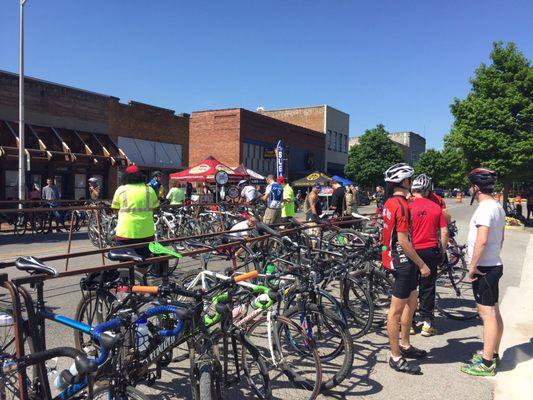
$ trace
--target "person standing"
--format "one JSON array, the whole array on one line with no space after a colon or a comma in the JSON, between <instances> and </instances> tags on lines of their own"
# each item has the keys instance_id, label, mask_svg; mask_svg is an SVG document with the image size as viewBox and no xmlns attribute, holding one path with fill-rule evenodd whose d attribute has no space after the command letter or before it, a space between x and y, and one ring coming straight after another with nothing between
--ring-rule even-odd
<instances>
[{"instance_id":1,"label":"person standing","mask_svg":"<svg viewBox=\"0 0 533 400\"><path fill-rule=\"evenodd\" d=\"M131 245L146 242L153 240L155 232L153 220L153 210L158 207L159 203L157 196L151 185L146 185L144 176L137 166L132 165L127 167L121 179L121 186L118 187L114 194L111 207L118 212L118 218L116 230L116 241L117 245ZM146 258L151 254L147 246L134 249L137 253Z\"/></svg>"},{"instance_id":2,"label":"person standing","mask_svg":"<svg viewBox=\"0 0 533 400\"><path fill-rule=\"evenodd\" d=\"M28 192L28 200L40 200L41 198L41 192L35 183L33 183L30 185L30 189Z\"/></svg>"},{"instance_id":3,"label":"person standing","mask_svg":"<svg viewBox=\"0 0 533 400\"><path fill-rule=\"evenodd\" d=\"M94 177L90 177L88 181L88 186L90 198L93 201L97 201L100 197L100 189L98 183L98 179Z\"/></svg>"},{"instance_id":4,"label":"person standing","mask_svg":"<svg viewBox=\"0 0 533 400\"><path fill-rule=\"evenodd\" d=\"M149 186L151 186L159 199L164 199L165 197L165 190L162 183L162 175L161 171L154 171L152 175L152 178L149 182Z\"/></svg>"},{"instance_id":5,"label":"person standing","mask_svg":"<svg viewBox=\"0 0 533 400\"><path fill-rule=\"evenodd\" d=\"M59 200L59 194L58 190L53 181L52 178L47 178L46 182L47 184L42 190L42 199L50 201Z\"/></svg>"},{"instance_id":6,"label":"person standing","mask_svg":"<svg viewBox=\"0 0 533 400\"><path fill-rule=\"evenodd\" d=\"M344 203L345 201L345 215L351 215L351 213L356 211L352 211L352 206L354 194L354 188L351 184L346 187L345 196Z\"/></svg>"},{"instance_id":7,"label":"person standing","mask_svg":"<svg viewBox=\"0 0 533 400\"><path fill-rule=\"evenodd\" d=\"M311 189L311 190L304 200L304 210L306 217L306 221L314 221L318 219L320 214L322 214L322 209L320 200L318 195L320 191L320 184L314 184Z\"/></svg>"},{"instance_id":8,"label":"person standing","mask_svg":"<svg viewBox=\"0 0 533 400\"><path fill-rule=\"evenodd\" d=\"M346 191L344 187L341 183L337 181L333 181L332 186L333 190L331 202L330 209L334 211L334 216L340 217L344 214L345 204L345 193Z\"/></svg>"},{"instance_id":9,"label":"person standing","mask_svg":"<svg viewBox=\"0 0 533 400\"><path fill-rule=\"evenodd\" d=\"M376 202L376 213L380 213L382 212L385 200L385 194L384 190L382 186L377 186L376 188L375 197L374 195Z\"/></svg>"},{"instance_id":10,"label":"person standing","mask_svg":"<svg viewBox=\"0 0 533 400\"><path fill-rule=\"evenodd\" d=\"M499 299L499 281L503 274L503 265L500 254L504 239L505 223L505 212L500 203L495 200L492 194L497 178L496 172L485 168L476 168L469 173L468 178L471 184L470 193L472 197L471 205L474 199L479 203L470 221L467 243L469 264L468 273L472 283L473 291L479 315L483 323L483 349L481 353L474 354L469 365L462 366L461 371L469 375L482 376L493 376L499 363L499 349L504 327L498 304Z\"/></svg>"},{"instance_id":11,"label":"person standing","mask_svg":"<svg viewBox=\"0 0 533 400\"><path fill-rule=\"evenodd\" d=\"M293 189L288 182L287 179L280 175L276 181L282 186L283 190L282 204L281 217L284 222L294 217L295 213L295 204L294 193Z\"/></svg>"},{"instance_id":12,"label":"person standing","mask_svg":"<svg viewBox=\"0 0 533 400\"><path fill-rule=\"evenodd\" d=\"M515 209L516 211L517 216L522 217L522 203L521 205L522 199L518 191L514 198Z\"/></svg>"},{"instance_id":13,"label":"person standing","mask_svg":"<svg viewBox=\"0 0 533 400\"><path fill-rule=\"evenodd\" d=\"M434 315L437 271L438 267L443 262L448 241L447 223L441 208L427 197L431 194L431 180L426 174L422 174L413 180L411 188L414 198L409 204L411 223L410 232L413 246L417 253L430 269L432 273L427 277L421 277L419 284L419 302L418 313L422 323L421 335L427 337L437 334L434 322Z\"/></svg>"},{"instance_id":14,"label":"person standing","mask_svg":"<svg viewBox=\"0 0 533 400\"><path fill-rule=\"evenodd\" d=\"M392 165L384 174L388 193L394 193L384 204L383 208L382 255L383 266L387 269L391 270L395 278L392 290L392 297L387 319L387 332L391 349L391 354L388 361L390 367L399 372L414 374L421 374L421 368L407 361L407 358L421 359L427 357L427 351L415 348L410 342L410 331L412 320L417 304L418 273L424 277L428 277L431 272L429 268L416 252L409 238L410 224L410 214L406 196L409 192L414 171L412 167L404 163ZM399 326L401 322L401 340L399 340Z\"/></svg>"},{"instance_id":15,"label":"person standing","mask_svg":"<svg viewBox=\"0 0 533 400\"><path fill-rule=\"evenodd\" d=\"M170 201L170 205L181 205L184 203L186 195L185 190L182 186L182 185L178 180L174 180L173 186L169 191L166 196L166 199Z\"/></svg>"},{"instance_id":16,"label":"person standing","mask_svg":"<svg viewBox=\"0 0 533 400\"><path fill-rule=\"evenodd\" d=\"M257 197L257 191L255 187L256 186L251 185L250 181L244 180L243 180L239 182L239 187L243 187L242 188L240 195L243 201L248 203L252 203Z\"/></svg>"},{"instance_id":17,"label":"person standing","mask_svg":"<svg viewBox=\"0 0 533 400\"><path fill-rule=\"evenodd\" d=\"M261 199L266 202L266 206L265 213L263 218L263 222L267 224L272 224L279 223L281 219L281 207L283 195L283 190L281 186L275 181L273 175L269 175L266 177L267 185L265 192Z\"/></svg>"}]
</instances>

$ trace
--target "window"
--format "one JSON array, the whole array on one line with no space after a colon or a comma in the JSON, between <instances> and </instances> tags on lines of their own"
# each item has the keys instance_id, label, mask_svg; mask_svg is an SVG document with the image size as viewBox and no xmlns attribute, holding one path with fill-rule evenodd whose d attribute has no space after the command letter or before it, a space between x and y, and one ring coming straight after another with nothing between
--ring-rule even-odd
<instances>
[{"instance_id":1,"label":"window","mask_svg":"<svg viewBox=\"0 0 533 400\"><path fill-rule=\"evenodd\" d=\"M331 130L327 130L327 139L326 137L327 143L327 149L330 150L332 149L332 132Z\"/></svg>"},{"instance_id":2,"label":"window","mask_svg":"<svg viewBox=\"0 0 533 400\"><path fill-rule=\"evenodd\" d=\"M334 132L332 144L332 150L337 150L337 138L338 134L335 130Z\"/></svg>"},{"instance_id":3,"label":"window","mask_svg":"<svg viewBox=\"0 0 533 400\"><path fill-rule=\"evenodd\" d=\"M74 178L75 184L75 188L74 199L79 200L77 199L82 199L86 198L86 175L84 174L75 174Z\"/></svg>"},{"instance_id":4,"label":"window","mask_svg":"<svg viewBox=\"0 0 533 400\"><path fill-rule=\"evenodd\" d=\"M18 199L18 170L5 170L5 198L9 200L10 199Z\"/></svg>"}]
</instances>

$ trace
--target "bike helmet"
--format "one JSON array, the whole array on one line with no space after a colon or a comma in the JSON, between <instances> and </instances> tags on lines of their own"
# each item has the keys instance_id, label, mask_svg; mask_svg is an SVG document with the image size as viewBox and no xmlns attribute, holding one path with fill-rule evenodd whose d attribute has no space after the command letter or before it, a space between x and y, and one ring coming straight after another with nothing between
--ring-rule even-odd
<instances>
[{"instance_id":1,"label":"bike helmet","mask_svg":"<svg viewBox=\"0 0 533 400\"><path fill-rule=\"evenodd\" d=\"M152 174L152 178L161 177L162 177L162 172L160 171L154 171Z\"/></svg>"},{"instance_id":2,"label":"bike helmet","mask_svg":"<svg viewBox=\"0 0 533 400\"><path fill-rule=\"evenodd\" d=\"M430 190L431 190L432 185L432 181L430 177L425 174L420 174L420 175L416 177L413 181L411 186L411 190L417 190L421 192L426 192Z\"/></svg>"},{"instance_id":3,"label":"bike helmet","mask_svg":"<svg viewBox=\"0 0 533 400\"><path fill-rule=\"evenodd\" d=\"M392 166L384 172L385 182L401 183L404 179L411 178L414 174L414 169L406 163L399 163Z\"/></svg>"},{"instance_id":4,"label":"bike helmet","mask_svg":"<svg viewBox=\"0 0 533 400\"><path fill-rule=\"evenodd\" d=\"M492 189L495 184L497 180L497 174L495 171L485 168L476 168L468 173L468 178L471 183L472 184L477 186L481 189Z\"/></svg>"},{"instance_id":5,"label":"bike helmet","mask_svg":"<svg viewBox=\"0 0 533 400\"><path fill-rule=\"evenodd\" d=\"M93 177L92 177L88 179L88 182L95 183L99 182L98 181L98 179Z\"/></svg>"}]
</instances>

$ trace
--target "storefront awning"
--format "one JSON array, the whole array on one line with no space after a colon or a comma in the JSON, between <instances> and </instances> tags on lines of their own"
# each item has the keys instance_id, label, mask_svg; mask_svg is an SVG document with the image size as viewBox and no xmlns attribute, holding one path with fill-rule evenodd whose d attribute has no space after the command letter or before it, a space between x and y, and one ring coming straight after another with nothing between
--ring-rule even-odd
<instances>
[{"instance_id":1,"label":"storefront awning","mask_svg":"<svg viewBox=\"0 0 533 400\"><path fill-rule=\"evenodd\" d=\"M183 169L182 158L182 146L178 144L150 141L141 139L129 138L118 136L118 145L128 156L129 160L140 167L164 169Z\"/></svg>"},{"instance_id":2,"label":"storefront awning","mask_svg":"<svg viewBox=\"0 0 533 400\"><path fill-rule=\"evenodd\" d=\"M33 160L62 160L68 162L82 160L96 164L103 162L107 162L113 165L127 165L129 161L126 155L113 141L108 135L99 133L79 131L61 128L47 127L29 124L25 124L25 154ZM0 157L18 157L19 140L18 133L18 122L0 120Z\"/></svg>"}]
</instances>

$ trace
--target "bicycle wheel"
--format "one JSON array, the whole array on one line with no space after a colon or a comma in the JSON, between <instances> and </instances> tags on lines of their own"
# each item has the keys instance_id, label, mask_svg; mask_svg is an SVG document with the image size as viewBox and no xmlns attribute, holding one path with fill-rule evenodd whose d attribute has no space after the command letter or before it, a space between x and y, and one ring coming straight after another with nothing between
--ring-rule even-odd
<instances>
[{"instance_id":1,"label":"bicycle wheel","mask_svg":"<svg viewBox=\"0 0 533 400\"><path fill-rule=\"evenodd\" d=\"M150 399L137 389L131 386L128 386L120 389L110 385L103 386L94 391L93 396L93 400L125 400L129 399L136 400L148 400Z\"/></svg>"},{"instance_id":2,"label":"bicycle wheel","mask_svg":"<svg viewBox=\"0 0 533 400\"><path fill-rule=\"evenodd\" d=\"M116 301L116 297L104 290L98 290L96 291L92 291L82 297L77 306L75 316L75 320L85 323L91 326L102 323L107 320L110 314L113 302ZM74 340L76 348L87 353L97 351L98 347L88 335L84 335L81 331L74 330Z\"/></svg>"},{"instance_id":3,"label":"bicycle wheel","mask_svg":"<svg viewBox=\"0 0 533 400\"><path fill-rule=\"evenodd\" d=\"M353 341L347 326L334 313L327 309L319 307L314 304L307 304L304 316L297 306L285 312L283 316L301 325L308 336L315 342L317 350L319 354L322 368L322 389L328 390L333 388L345 380L352 368L354 357ZM280 342L284 342L289 346L293 347L294 351L300 351L294 344L290 335L283 331L278 329L278 333Z\"/></svg>"},{"instance_id":4,"label":"bicycle wheel","mask_svg":"<svg viewBox=\"0 0 533 400\"><path fill-rule=\"evenodd\" d=\"M437 276L436 287L436 307L441 313L449 318L457 320L468 320L474 318L478 315L476 303L473 293L472 287L472 283L463 278L467 273L466 268L454 266L456 267L447 266L444 270L440 271Z\"/></svg>"},{"instance_id":5,"label":"bicycle wheel","mask_svg":"<svg viewBox=\"0 0 533 400\"><path fill-rule=\"evenodd\" d=\"M246 332L246 337L259 352L270 373L270 391L273 398L316 399L320 392L322 379L322 373L319 355L313 342L298 324L282 316L275 316L269 324L267 317L262 317L249 326ZM247 365L254 357L246 346L242 346L242 364ZM291 337L291 344L279 340L278 331L284 332L284 337Z\"/></svg>"},{"instance_id":6,"label":"bicycle wheel","mask_svg":"<svg viewBox=\"0 0 533 400\"><path fill-rule=\"evenodd\" d=\"M349 274L344 277L340 288L341 292L341 297L343 305L347 311L349 320L348 324L353 340L357 339L365 335L371 328L374 317L374 304L369 291L368 292L367 277L365 271L360 270L353 274Z\"/></svg>"},{"instance_id":7,"label":"bicycle wheel","mask_svg":"<svg viewBox=\"0 0 533 400\"><path fill-rule=\"evenodd\" d=\"M25 234L27 227L27 220L24 213L20 213L15 217L13 227L14 225L14 234L16 235L20 235L20 236Z\"/></svg>"}]
</instances>

